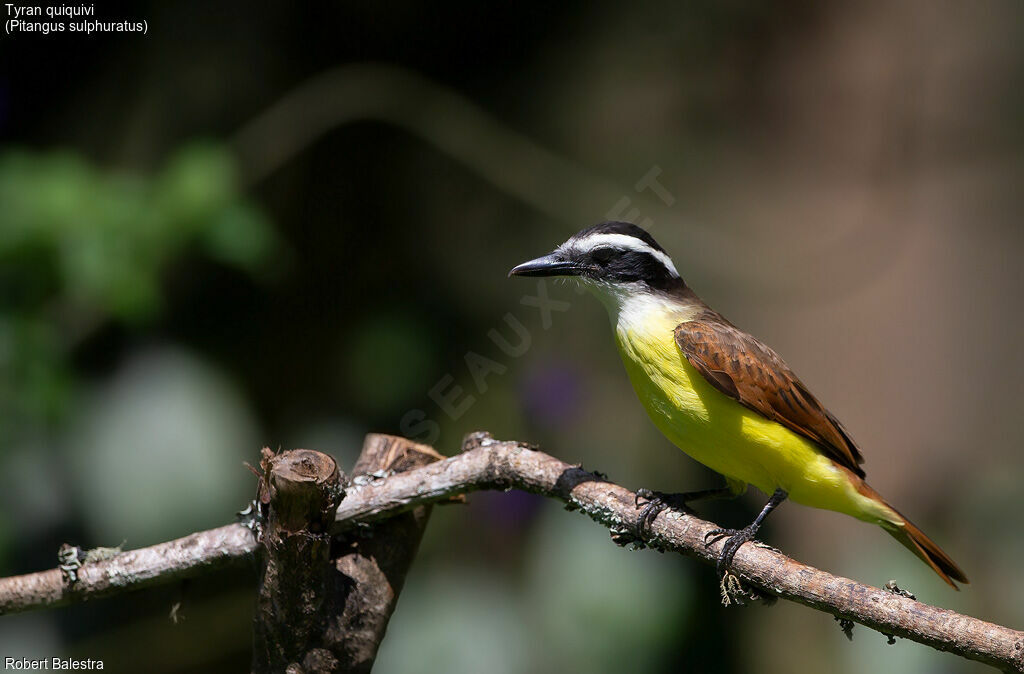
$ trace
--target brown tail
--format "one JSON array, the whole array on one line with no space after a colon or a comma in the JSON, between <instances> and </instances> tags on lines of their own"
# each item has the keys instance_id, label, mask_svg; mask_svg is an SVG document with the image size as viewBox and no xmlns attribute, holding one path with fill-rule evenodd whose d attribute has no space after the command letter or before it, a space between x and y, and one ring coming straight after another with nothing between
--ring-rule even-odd
<instances>
[{"instance_id":1,"label":"brown tail","mask_svg":"<svg viewBox=\"0 0 1024 674\"><path fill-rule=\"evenodd\" d=\"M879 499L900 518L900 522L881 522L883 529L932 568L942 579L955 589L960 590L953 581L958 581L965 584L969 583L965 574L951 558L935 543L916 526L894 508L883 500L877 493L871 490L873 496Z\"/></svg>"}]
</instances>

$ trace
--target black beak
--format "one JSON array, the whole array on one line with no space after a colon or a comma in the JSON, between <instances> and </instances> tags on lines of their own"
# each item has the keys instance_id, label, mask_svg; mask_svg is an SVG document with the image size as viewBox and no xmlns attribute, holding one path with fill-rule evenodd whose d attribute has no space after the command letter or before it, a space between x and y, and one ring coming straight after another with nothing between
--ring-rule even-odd
<instances>
[{"instance_id":1,"label":"black beak","mask_svg":"<svg viewBox=\"0 0 1024 674\"><path fill-rule=\"evenodd\" d=\"M526 276L539 277L580 275L586 268L574 262L563 259L556 252L542 257L519 264L509 272L509 276Z\"/></svg>"}]
</instances>

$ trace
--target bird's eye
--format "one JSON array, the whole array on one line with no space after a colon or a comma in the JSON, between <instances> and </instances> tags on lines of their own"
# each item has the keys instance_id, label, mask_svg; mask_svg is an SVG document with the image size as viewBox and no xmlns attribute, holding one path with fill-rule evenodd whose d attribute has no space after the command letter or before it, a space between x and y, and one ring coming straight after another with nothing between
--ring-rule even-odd
<instances>
[{"instance_id":1,"label":"bird's eye","mask_svg":"<svg viewBox=\"0 0 1024 674\"><path fill-rule=\"evenodd\" d=\"M603 265L608 263L615 255L615 251L610 248L601 248L593 251L592 256L593 260L599 264Z\"/></svg>"}]
</instances>

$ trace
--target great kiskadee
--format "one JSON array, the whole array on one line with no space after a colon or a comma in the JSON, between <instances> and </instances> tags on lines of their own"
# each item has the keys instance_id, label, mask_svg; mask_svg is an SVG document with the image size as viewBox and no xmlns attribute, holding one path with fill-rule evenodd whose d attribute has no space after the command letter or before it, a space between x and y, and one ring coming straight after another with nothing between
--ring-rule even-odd
<instances>
[{"instance_id":1,"label":"great kiskadee","mask_svg":"<svg viewBox=\"0 0 1024 674\"><path fill-rule=\"evenodd\" d=\"M637 520L640 533L671 503L684 505L699 498L739 496L750 484L772 497L752 524L740 530L719 529L709 533L710 543L727 537L717 564L720 574L727 570L740 546L753 538L766 516L786 498L806 505L837 511L880 526L931 567L947 584L968 583L966 576L946 553L866 483L861 452L843 426L815 397L771 348L739 329L705 304L682 280L668 254L644 229L630 223L606 222L580 231L548 255L515 266L510 276L571 276L580 279L609 310L618 348L633 387L651 419L668 439L697 461L725 476L727 487L674 495L647 492L649 501Z\"/></svg>"}]
</instances>

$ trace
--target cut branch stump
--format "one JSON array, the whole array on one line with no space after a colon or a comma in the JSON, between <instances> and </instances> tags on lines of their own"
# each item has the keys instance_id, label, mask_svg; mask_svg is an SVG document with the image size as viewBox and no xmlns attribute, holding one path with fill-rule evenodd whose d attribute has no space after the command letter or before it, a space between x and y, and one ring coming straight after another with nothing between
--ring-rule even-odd
<instances>
[{"instance_id":1,"label":"cut branch stump","mask_svg":"<svg viewBox=\"0 0 1024 674\"><path fill-rule=\"evenodd\" d=\"M258 502L266 514L261 539L263 551L254 630L253 671L261 673L305 671L298 666L309 657L319 660L330 654L320 652L323 630L331 609L330 600L334 583L330 560L331 542L330 525L344 492L341 486L341 474L334 459L325 454L310 450L299 449L276 454L264 449Z\"/></svg>"}]
</instances>

